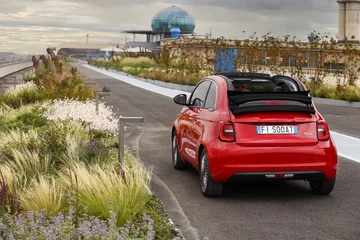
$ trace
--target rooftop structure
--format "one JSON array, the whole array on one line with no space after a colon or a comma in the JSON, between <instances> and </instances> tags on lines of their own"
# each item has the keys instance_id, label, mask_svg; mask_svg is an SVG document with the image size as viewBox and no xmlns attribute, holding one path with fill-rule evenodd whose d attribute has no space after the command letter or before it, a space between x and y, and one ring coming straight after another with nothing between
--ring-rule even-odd
<instances>
[{"instance_id":1,"label":"rooftop structure","mask_svg":"<svg viewBox=\"0 0 360 240\"><path fill-rule=\"evenodd\" d=\"M339 4L338 13L338 33L339 41L341 42L345 40L346 39L349 41L353 41L359 43L360 37L360 0L337 0L338 4Z\"/></svg>"},{"instance_id":2,"label":"rooftop structure","mask_svg":"<svg viewBox=\"0 0 360 240\"><path fill-rule=\"evenodd\" d=\"M151 26L153 31L162 32L169 32L173 28L179 28L182 34L183 33L193 33L195 28L195 22L192 16L190 15L184 10L180 8L175 6L170 7L162 10L156 14L152 20Z\"/></svg>"},{"instance_id":3,"label":"rooftop structure","mask_svg":"<svg viewBox=\"0 0 360 240\"><path fill-rule=\"evenodd\" d=\"M132 42L127 42L126 46L129 47L139 47L139 46L150 49L155 49L160 46L160 41L169 38L176 36L180 34L193 34L195 27L195 22L194 18L183 9L175 6L171 6L160 11L154 16L151 22L151 30L126 30L121 32L132 34L134 38ZM135 35L146 35L146 42L135 42ZM177 34L173 34L177 32Z\"/></svg>"}]
</instances>

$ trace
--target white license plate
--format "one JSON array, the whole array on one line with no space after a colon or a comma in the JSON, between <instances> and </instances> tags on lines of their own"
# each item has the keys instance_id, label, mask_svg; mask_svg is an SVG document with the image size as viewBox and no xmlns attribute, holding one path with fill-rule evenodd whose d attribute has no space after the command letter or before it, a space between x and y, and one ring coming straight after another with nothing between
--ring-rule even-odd
<instances>
[{"instance_id":1,"label":"white license plate","mask_svg":"<svg viewBox=\"0 0 360 240\"><path fill-rule=\"evenodd\" d=\"M257 134L298 134L298 127L296 126L291 126L278 125L274 126L257 126L256 128Z\"/></svg>"}]
</instances>

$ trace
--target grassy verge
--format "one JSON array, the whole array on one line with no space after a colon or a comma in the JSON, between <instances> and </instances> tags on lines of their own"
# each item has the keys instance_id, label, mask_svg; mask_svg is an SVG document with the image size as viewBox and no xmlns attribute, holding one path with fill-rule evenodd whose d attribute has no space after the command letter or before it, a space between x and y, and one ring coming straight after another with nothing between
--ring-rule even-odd
<instances>
[{"instance_id":1,"label":"grassy verge","mask_svg":"<svg viewBox=\"0 0 360 240\"><path fill-rule=\"evenodd\" d=\"M143 57L138 58L117 58L114 60L107 60L102 59L98 60L93 60L92 65L99 67L104 67L108 69L110 68L115 70L122 71L128 74L148 79L158 80L171 83L195 86L203 78L213 74L211 71L195 69L191 70L187 63L180 61L171 61L168 69L162 65L164 64L156 64L153 60ZM316 85L315 97L342 100L353 102L360 102L360 88L352 86L334 86L322 83ZM310 81L309 79L306 83L307 88L311 90Z\"/></svg>"},{"instance_id":2,"label":"grassy verge","mask_svg":"<svg viewBox=\"0 0 360 240\"><path fill-rule=\"evenodd\" d=\"M120 169L118 161L117 119L111 108L102 103L99 104L99 114L96 114L93 89L85 85L75 69L63 68L61 64L46 59L35 77L0 96L0 238L5 239L168 239L177 238L178 234L174 226L167 224L168 219L159 200L147 190L151 177L151 171L126 150L124 161Z\"/></svg>"}]
</instances>

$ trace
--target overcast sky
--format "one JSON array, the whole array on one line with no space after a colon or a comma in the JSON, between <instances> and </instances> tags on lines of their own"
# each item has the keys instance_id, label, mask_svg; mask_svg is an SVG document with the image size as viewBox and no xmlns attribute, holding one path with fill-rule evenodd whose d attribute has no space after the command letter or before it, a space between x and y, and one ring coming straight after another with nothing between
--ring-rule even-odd
<instances>
[{"instance_id":1,"label":"overcast sky","mask_svg":"<svg viewBox=\"0 0 360 240\"><path fill-rule=\"evenodd\" d=\"M213 37L244 38L254 32L259 36L271 31L273 36L282 36L289 34L305 40L308 33L314 30L321 33L330 32L334 37L337 33L337 0L0 0L0 52L8 51L31 54L43 53L48 46L56 45L62 42L73 42L86 43L86 34L89 34L89 43L108 43L118 42L123 43L126 35L119 32L123 30L150 30L152 17L159 11L173 4L188 11L194 18L196 23L195 33L200 34L208 33L212 27ZM139 36L136 40L142 40Z\"/></svg>"}]
</instances>

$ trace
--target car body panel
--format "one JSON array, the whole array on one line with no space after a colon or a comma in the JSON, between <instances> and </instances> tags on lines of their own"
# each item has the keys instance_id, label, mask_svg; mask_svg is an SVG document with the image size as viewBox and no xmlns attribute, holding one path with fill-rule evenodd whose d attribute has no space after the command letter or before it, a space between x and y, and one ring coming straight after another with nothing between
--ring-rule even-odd
<instances>
[{"instance_id":1,"label":"car body panel","mask_svg":"<svg viewBox=\"0 0 360 240\"><path fill-rule=\"evenodd\" d=\"M311 115L302 113L251 113L235 116L229 109L229 104L227 94L229 83L221 76L210 76L203 79L199 84L204 81L210 81L217 85L217 92L215 109L209 109L198 107L184 106L173 126L178 138L180 157L183 161L187 161L199 171L199 158L202 148L206 150L211 174L214 181L225 182L238 173L283 172L321 171L328 180L336 176L338 158L335 145L331 137L326 141L319 141L317 137L317 122L324 119L313 104L316 113ZM256 135L256 126L263 126L272 125L297 125L299 134L285 135ZM236 138L234 142L224 142L219 139L219 125L220 121L229 121L233 122ZM303 83L298 81L299 85L306 89Z\"/></svg>"}]
</instances>

